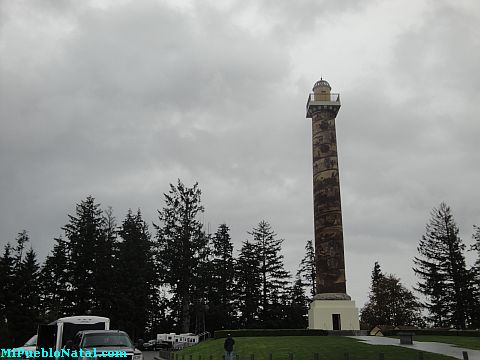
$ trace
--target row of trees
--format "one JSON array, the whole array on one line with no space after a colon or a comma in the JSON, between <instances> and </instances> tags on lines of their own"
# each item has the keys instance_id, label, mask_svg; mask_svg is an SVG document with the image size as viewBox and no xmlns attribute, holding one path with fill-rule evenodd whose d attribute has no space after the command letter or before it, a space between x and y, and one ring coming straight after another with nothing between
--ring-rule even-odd
<instances>
[{"instance_id":1,"label":"row of trees","mask_svg":"<svg viewBox=\"0 0 480 360\"><path fill-rule=\"evenodd\" d=\"M414 259L414 271L419 279L415 290L422 294L425 300L421 303L412 292L403 286L398 278L393 275L383 274L379 265L376 261L372 274L371 289L368 300L361 312L361 320L366 328L379 324L396 326L403 325L423 326L427 325L439 328L448 328L453 327L459 329L480 328L480 228L475 225L473 237L475 241L470 250L476 251L477 256L475 264L469 268L466 264L465 257L466 247L459 235L459 229L454 220L451 209L445 203L441 203L439 207L432 210L430 219L426 227L426 232L422 237L417 248L418 254ZM426 316L422 316L422 310L426 310Z\"/></svg>"},{"instance_id":2,"label":"row of trees","mask_svg":"<svg viewBox=\"0 0 480 360\"><path fill-rule=\"evenodd\" d=\"M18 235L15 246L7 245L0 260L0 288L4 289L0 295L0 337L7 345L19 345L36 331L36 324L65 316L89 313L110 317L114 328L125 329L134 339L148 337L163 331L201 332L207 330L241 327L306 327L307 297L306 292L314 293L314 256L312 243L308 241L306 255L294 280L285 269L281 252L282 240L278 238L269 223L262 221L249 233L249 239L244 241L236 258L228 226L222 223L214 234L207 234L198 218L204 210L200 200L201 192L197 184L190 188L179 182L165 196L165 205L159 212L153 236L140 211L129 211L121 224L117 224L111 209L104 211L91 195L77 205L75 215L70 215L61 237L56 238L53 249L40 267L33 248L28 248L28 234L24 231Z\"/></svg>"},{"instance_id":3,"label":"row of trees","mask_svg":"<svg viewBox=\"0 0 480 360\"><path fill-rule=\"evenodd\" d=\"M149 337L164 331L198 332L226 328L252 327L275 328L305 328L308 299L315 294L315 257L312 241L307 242L305 255L294 278L285 269L281 249L283 240L278 237L268 222L262 221L249 232L249 239L242 243L236 257L227 224L221 224L213 235L206 233L199 219L204 209L201 203L201 192L197 184L189 188L179 181L165 196L164 207L158 211L158 221L152 234L140 211L128 211L124 220L118 225L111 208L104 211L91 195L77 205L75 215L70 215L62 235L56 239L53 249L40 266L33 248L28 247L29 238L26 230L19 234L14 245L7 244L0 259L0 335L2 345L19 345L35 332L37 323L54 320L58 317L89 313L110 317L114 328L124 329L135 339ZM427 299L423 304L393 275L384 274L377 262L373 269L370 297L361 312L362 323L367 327L379 324L448 327L480 327L480 229L476 227L474 250L479 256L474 266L467 269L464 256L465 247L458 235L458 230L449 207L443 204L434 211L419 245L414 269L419 278L417 289ZM424 308L428 310L427 318L421 317Z\"/></svg>"}]
</instances>

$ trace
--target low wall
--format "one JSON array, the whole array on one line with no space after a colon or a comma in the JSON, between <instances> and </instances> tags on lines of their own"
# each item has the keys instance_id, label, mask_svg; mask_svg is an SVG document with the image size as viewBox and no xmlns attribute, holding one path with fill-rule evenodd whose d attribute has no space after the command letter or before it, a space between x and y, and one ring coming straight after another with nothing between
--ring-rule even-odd
<instances>
[{"instance_id":1,"label":"low wall","mask_svg":"<svg viewBox=\"0 0 480 360\"><path fill-rule=\"evenodd\" d=\"M274 336L349 336L368 335L368 331L354 330L341 330L337 331L329 330L307 329L242 329L238 330L218 330L214 332L214 339L222 338L226 338L230 333L232 337L251 337Z\"/></svg>"}]
</instances>

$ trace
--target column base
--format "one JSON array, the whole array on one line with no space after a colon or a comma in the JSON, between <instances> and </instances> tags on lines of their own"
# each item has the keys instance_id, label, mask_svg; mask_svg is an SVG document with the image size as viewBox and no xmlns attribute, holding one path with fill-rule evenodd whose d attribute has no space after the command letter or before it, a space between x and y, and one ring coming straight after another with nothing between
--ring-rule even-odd
<instances>
[{"instance_id":1,"label":"column base","mask_svg":"<svg viewBox=\"0 0 480 360\"><path fill-rule=\"evenodd\" d=\"M308 313L309 329L338 330L360 330L359 319L359 313L354 301L350 300L349 296L345 294L340 294L336 297L332 296L326 296L333 299L322 299L321 294L315 296L313 301L310 303L310 307ZM347 299L344 295L345 295L349 298Z\"/></svg>"}]
</instances>

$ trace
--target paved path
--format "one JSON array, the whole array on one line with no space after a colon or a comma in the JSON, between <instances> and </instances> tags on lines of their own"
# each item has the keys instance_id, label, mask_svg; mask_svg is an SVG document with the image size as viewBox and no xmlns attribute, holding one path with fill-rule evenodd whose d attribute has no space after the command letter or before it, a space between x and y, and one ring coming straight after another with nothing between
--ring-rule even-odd
<instances>
[{"instance_id":1,"label":"paved path","mask_svg":"<svg viewBox=\"0 0 480 360\"><path fill-rule=\"evenodd\" d=\"M142 351L144 359L145 360L154 360L154 357L158 357L158 351Z\"/></svg>"},{"instance_id":2,"label":"paved path","mask_svg":"<svg viewBox=\"0 0 480 360\"><path fill-rule=\"evenodd\" d=\"M469 360L480 360L480 350L472 350L454 346L450 344L433 342L424 342L414 341L414 345L400 345L399 339L390 338L386 337L370 336L349 336L352 338L363 341L369 344L374 345L387 345L400 346L428 352L436 353L445 355L453 357L459 359L463 359L462 351L468 351Z\"/></svg>"}]
</instances>

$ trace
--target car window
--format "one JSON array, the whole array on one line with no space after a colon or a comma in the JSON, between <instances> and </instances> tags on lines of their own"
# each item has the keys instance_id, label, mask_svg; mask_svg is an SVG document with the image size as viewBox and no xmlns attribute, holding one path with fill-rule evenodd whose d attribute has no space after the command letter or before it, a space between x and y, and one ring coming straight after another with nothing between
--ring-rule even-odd
<instances>
[{"instance_id":1,"label":"car window","mask_svg":"<svg viewBox=\"0 0 480 360\"><path fill-rule=\"evenodd\" d=\"M118 333L96 333L92 334L85 334L82 343L82 347L88 348L97 347L113 347L117 346L122 347L133 347L133 345L129 338L126 334Z\"/></svg>"}]
</instances>

